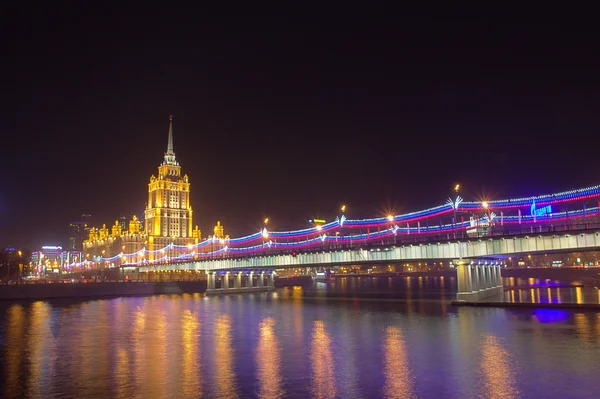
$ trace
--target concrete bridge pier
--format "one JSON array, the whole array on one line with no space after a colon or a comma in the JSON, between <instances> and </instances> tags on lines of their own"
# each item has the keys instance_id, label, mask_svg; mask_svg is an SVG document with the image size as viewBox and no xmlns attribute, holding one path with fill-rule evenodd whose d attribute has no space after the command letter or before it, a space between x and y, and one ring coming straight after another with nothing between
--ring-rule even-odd
<instances>
[{"instance_id":1,"label":"concrete bridge pier","mask_svg":"<svg viewBox=\"0 0 600 399\"><path fill-rule=\"evenodd\" d=\"M482 299L497 295L503 292L500 270L500 266L498 263L478 262L462 259L453 262L456 266L458 287L457 300L466 301L478 301Z\"/></svg>"},{"instance_id":2,"label":"concrete bridge pier","mask_svg":"<svg viewBox=\"0 0 600 399\"><path fill-rule=\"evenodd\" d=\"M275 289L275 282L274 280L275 274L272 270L267 272L261 271L257 277L257 286L253 285L254 271L225 271L222 276L222 283L220 289L215 288L216 272L209 272L206 293L208 295L214 295L227 294L270 291ZM233 273L233 288L229 284L229 275ZM243 281L244 277L246 280L246 285L244 286ZM265 276L267 279L267 283L265 286Z\"/></svg>"},{"instance_id":3,"label":"concrete bridge pier","mask_svg":"<svg viewBox=\"0 0 600 399\"><path fill-rule=\"evenodd\" d=\"M208 272L207 277L207 291L209 290L213 290L217 287L215 287L216 273L214 272Z\"/></svg>"},{"instance_id":4,"label":"concrete bridge pier","mask_svg":"<svg viewBox=\"0 0 600 399\"><path fill-rule=\"evenodd\" d=\"M276 274L272 271L270 271L268 277L268 287L274 289L275 287L274 278L274 274Z\"/></svg>"},{"instance_id":5,"label":"concrete bridge pier","mask_svg":"<svg viewBox=\"0 0 600 399\"><path fill-rule=\"evenodd\" d=\"M222 277L222 285L221 289L224 290L229 290L229 271L226 271Z\"/></svg>"}]
</instances>

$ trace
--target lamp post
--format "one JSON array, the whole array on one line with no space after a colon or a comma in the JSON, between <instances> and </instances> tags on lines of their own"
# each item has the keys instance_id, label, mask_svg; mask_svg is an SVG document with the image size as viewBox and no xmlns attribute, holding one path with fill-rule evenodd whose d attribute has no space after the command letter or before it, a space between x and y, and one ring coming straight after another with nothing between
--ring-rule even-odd
<instances>
[{"instance_id":1,"label":"lamp post","mask_svg":"<svg viewBox=\"0 0 600 399\"><path fill-rule=\"evenodd\" d=\"M394 228L394 216L390 214L390 215L387 216L387 220L390 222L392 231L394 236L393 241L395 245L396 243L396 232Z\"/></svg>"},{"instance_id":2,"label":"lamp post","mask_svg":"<svg viewBox=\"0 0 600 399\"><path fill-rule=\"evenodd\" d=\"M495 215L491 212L489 205L487 201L483 201L482 203L482 207L485 211L484 212L488 221L488 231L491 236L492 230L492 221Z\"/></svg>"},{"instance_id":3,"label":"lamp post","mask_svg":"<svg viewBox=\"0 0 600 399\"><path fill-rule=\"evenodd\" d=\"M339 217L339 232L343 240L343 234L342 230L343 226L343 221L344 223L345 218L344 214L346 210L346 206L344 203L340 208L341 214ZM350 242L350 247L352 247L352 242Z\"/></svg>"},{"instance_id":4,"label":"lamp post","mask_svg":"<svg viewBox=\"0 0 600 399\"><path fill-rule=\"evenodd\" d=\"M457 212L457 206L456 203L454 207L453 205L453 228L456 230ZM457 196L460 188L460 184L456 184L454 188L456 194ZM456 231L455 232L456 235Z\"/></svg>"}]
</instances>

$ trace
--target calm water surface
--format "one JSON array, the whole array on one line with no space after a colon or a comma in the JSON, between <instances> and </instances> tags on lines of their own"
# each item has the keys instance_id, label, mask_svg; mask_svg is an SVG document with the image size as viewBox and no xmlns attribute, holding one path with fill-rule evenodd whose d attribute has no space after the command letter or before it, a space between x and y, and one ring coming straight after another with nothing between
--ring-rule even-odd
<instances>
[{"instance_id":1,"label":"calm water surface","mask_svg":"<svg viewBox=\"0 0 600 399\"><path fill-rule=\"evenodd\" d=\"M69 300L44 302L0 303L0 369L3 374L0 395L7 398L309 398L595 398L600 389L600 313L560 310L453 307L448 301L434 301L427 297L400 301L388 298L342 298L327 296L327 292L339 292L339 286L315 284L311 289L284 289L268 294L238 295L206 298L198 294L80 301ZM446 296L439 287L429 287L441 297Z\"/></svg>"}]
</instances>

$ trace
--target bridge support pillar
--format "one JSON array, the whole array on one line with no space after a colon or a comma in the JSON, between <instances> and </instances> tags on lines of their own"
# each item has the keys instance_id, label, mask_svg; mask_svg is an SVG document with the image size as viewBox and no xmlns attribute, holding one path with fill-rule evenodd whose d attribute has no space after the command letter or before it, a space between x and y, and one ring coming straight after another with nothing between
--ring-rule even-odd
<instances>
[{"instance_id":1,"label":"bridge support pillar","mask_svg":"<svg viewBox=\"0 0 600 399\"><path fill-rule=\"evenodd\" d=\"M477 301L497 295L502 294L503 290L502 284L499 278L499 266L494 264L488 264L482 265L468 260L460 259L453 262L456 266L458 287L457 300L464 301Z\"/></svg>"},{"instance_id":2,"label":"bridge support pillar","mask_svg":"<svg viewBox=\"0 0 600 399\"><path fill-rule=\"evenodd\" d=\"M222 289L224 290L228 290L229 288L229 271L228 271L224 273L222 277Z\"/></svg>"},{"instance_id":3,"label":"bridge support pillar","mask_svg":"<svg viewBox=\"0 0 600 399\"><path fill-rule=\"evenodd\" d=\"M207 286L206 295L212 295L235 294L271 291L275 289L275 285L274 281L275 273L272 271L258 273L257 279L258 285L254 286L253 280L255 272L249 272L245 270L235 271L230 270L225 272L221 275L222 281L221 288L216 290L215 286L216 272L209 272ZM230 286L229 281L230 275L233 275L233 286ZM243 286L243 277L248 278L246 286ZM267 281L265 285L265 277L267 277Z\"/></svg>"},{"instance_id":4,"label":"bridge support pillar","mask_svg":"<svg viewBox=\"0 0 600 399\"><path fill-rule=\"evenodd\" d=\"M481 266L481 268L484 276L483 281L483 283L481 289L484 290L491 288L491 284L490 279L491 278L490 274L490 270L489 265L485 264Z\"/></svg>"},{"instance_id":5,"label":"bridge support pillar","mask_svg":"<svg viewBox=\"0 0 600 399\"><path fill-rule=\"evenodd\" d=\"M273 289L275 288L274 277L274 273L275 272L271 271L268 276L268 287Z\"/></svg>"},{"instance_id":6,"label":"bridge support pillar","mask_svg":"<svg viewBox=\"0 0 600 399\"><path fill-rule=\"evenodd\" d=\"M469 264L470 274L472 278L471 283L471 284L468 289L464 290L464 291L460 289L460 286L458 292L479 291L480 283L480 275L479 268L475 265ZM460 268L457 265L457 273ZM459 280L457 281L460 281L460 277ZM458 278L458 273L457 276Z\"/></svg>"},{"instance_id":7,"label":"bridge support pillar","mask_svg":"<svg viewBox=\"0 0 600 399\"><path fill-rule=\"evenodd\" d=\"M207 275L207 291L209 290L213 290L215 289L215 285L216 273L214 272L208 272Z\"/></svg>"},{"instance_id":8,"label":"bridge support pillar","mask_svg":"<svg viewBox=\"0 0 600 399\"><path fill-rule=\"evenodd\" d=\"M456 264L457 274L458 292L473 292L474 282L477 287L477 274L476 270L471 267L470 263L463 261L454 261L455 266Z\"/></svg>"},{"instance_id":9,"label":"bridge support pillar","mask_svg":"<svg viewBox=\"0 0 600 399\"><path fill-rule=\"evenodd\" d=\"M501 274L501 264L499 267L495 268L497 276L496 282L497 280L497 286L503 286L503 284Z\"/></svg>"}]
</instances>

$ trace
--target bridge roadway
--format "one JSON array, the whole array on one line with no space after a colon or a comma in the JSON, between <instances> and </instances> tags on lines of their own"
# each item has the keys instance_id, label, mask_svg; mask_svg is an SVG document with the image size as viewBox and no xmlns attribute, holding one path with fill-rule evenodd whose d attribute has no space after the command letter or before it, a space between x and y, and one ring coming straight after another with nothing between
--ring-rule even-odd
<instances>
[{"instance_id":1,"label":"bridge roadway","mask_svg":"<svg viewBox=\"0 0 600 399\"><path fill-rule=\"evenodd\" d=\"M563 232L531 232L524 234L460 239L462 240L442 240L438 237L428 237L428 241L422 242L395 244L388 242L376 242L366 243L360 248L328 248L312 247L309 252L287 253L283 254L279 253L272 254L267 251L246 257L227 257L216 259L208 259L139 266L138 272L192 270L217 271L255 269L265 269L297 267L371 264L426 260L491 259L499 259L519 254L527 254L590 250L600 250L600 227L595 227ZM372 245L377 243L384 245Z\"/></svg>"}]
</instances>

